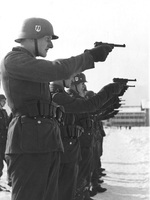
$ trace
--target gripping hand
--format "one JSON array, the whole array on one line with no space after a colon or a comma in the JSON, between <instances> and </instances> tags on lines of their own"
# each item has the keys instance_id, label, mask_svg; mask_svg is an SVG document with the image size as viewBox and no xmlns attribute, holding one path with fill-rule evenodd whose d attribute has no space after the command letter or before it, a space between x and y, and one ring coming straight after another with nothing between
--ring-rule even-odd
<instances>
[{"instance_id":1,"label":"gripping hand","mask_svg":"<svg viewBox=\"0 0 150 200\"><path fill-rule=\"evenodd\" d=\"M94 62L100 62L98 61L104 62L106 59L109 53L112 51L113 47L109 45L101 45L99 46L98 46L94 48L88 50L84 50L86 51L84 52L89 51L92 56L94 60Z\"/></svg>"},{"instance_id":2,"label":"gripping hand","mask_svg":"<svg viewBox=\"0 0 150 200\"><path fill-rule=\"evenodd\" d=\"M107 85L102 88L104 89L108 92L110 93L111 92L113 94L119 95L124 88L125 87L124 84L120 83L111 83Z\"/></svg>"}]
</instances>

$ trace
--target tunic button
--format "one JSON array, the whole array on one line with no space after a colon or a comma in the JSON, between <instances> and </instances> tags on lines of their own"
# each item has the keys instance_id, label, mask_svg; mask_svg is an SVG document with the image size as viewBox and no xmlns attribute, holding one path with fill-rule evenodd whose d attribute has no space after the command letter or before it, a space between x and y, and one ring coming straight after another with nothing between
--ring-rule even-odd
<instances>
[{"instance_id":1,"label":"tunic button","mask_svg":"<svg viewBox=\"0 0 150 200\"><path fill-rule=\"evenodd\" d=\"M71 145L72 145L72 142L68 143Z\"/></svg>"},{"instance_id":2,"label":"tunic button","mask_svg":"<svg viewBox=\"0 0 150 200\"><path fill-rule=\"evenodd\" d=\"M39 120L36 122L39 124L41 124L41 121Z\"/></svg>"},{"instance_id":3,"label":"tunic button","mask_svg":"<svg viewBox=\"0 0 150 200\"><path fill-rule=\"evenodd\" d=\"M90 135L90 133L87 134Z\"/></svg>"}]
</instances>

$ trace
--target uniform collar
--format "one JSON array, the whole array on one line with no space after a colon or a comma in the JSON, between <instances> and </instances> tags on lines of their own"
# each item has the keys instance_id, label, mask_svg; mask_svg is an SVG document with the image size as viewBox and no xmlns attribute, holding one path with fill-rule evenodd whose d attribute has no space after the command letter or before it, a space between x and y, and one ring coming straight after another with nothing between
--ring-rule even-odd
<instances>
[{"instance_id":1,"label":"uniform collar","mask_svg":"<svg viewBox=\"0 0 150 200\"><path fill-rule=\"evenodd\" d=\"M34 57L32 53L31 55L31 52L30 52L26 49L23 47L18 46L16 47L15 47L11 50L14 51L18 51L26 53L31 56Z\"/></svg>"}]
</instances>

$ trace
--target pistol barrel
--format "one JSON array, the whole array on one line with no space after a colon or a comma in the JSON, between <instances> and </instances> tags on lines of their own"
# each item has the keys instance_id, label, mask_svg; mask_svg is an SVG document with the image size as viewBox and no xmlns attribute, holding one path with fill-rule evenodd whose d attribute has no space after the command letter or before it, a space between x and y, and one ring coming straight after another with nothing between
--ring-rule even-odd
<instances>
[{"instance_id":1,"label":"pistol barrel","mask_svg":"<svg viewBox=\"0 0 150 200\"><path fill-rule=\"evenodd\" d=\"M126 87L135 87L135 85L126 85Z\"/></svg>"},{"instance_id":2,"label":"pistol barrel","mask_svg":"<svg viewBox=\"0 0 150 200\"><path fill-rule=\"evenodd\" d=\"M126 45L124 43L123 45L119 44L112 44L115 48L116 47L126 47ZM110 45L111 45L111 44L110 44Z\"/></svg>"},{"instance_id":3,"label":"pistol barrel","mask_svg":"<svg viewBox=\"0 0 150 200\"><path fill-rule=\"evenodd\" d=\"M135 79L128 79L128 81L138 81Z\"/></svg>"},{"instance_id":4,"label":"pistol barrel","mask_svg":"<svg viewBox=\"0 0 150 200\"><path fill-rule=\"evenodd\" d=\"M135 79L131 79L119 78L113 78L113 82L123 82L134 81L138 81Z\"/></svg>"},{"instance_id":5,"label":"pistol barrel","mask_svg":"<svg viewBox=\"0 0 150 200\"><path fill-rule=\"evenodd\" d=\"M101 45L109 45L113 47L126 47L126 45L124 44L115 44L111 43L99 42L95 42L94 45L95 47Z\"/></svg>"}]
</instances>

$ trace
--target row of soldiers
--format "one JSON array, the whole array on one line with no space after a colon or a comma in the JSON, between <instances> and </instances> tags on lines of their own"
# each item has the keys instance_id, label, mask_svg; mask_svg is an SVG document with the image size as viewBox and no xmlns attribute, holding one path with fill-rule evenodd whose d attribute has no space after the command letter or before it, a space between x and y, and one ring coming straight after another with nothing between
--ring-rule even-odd
<instances>
[{"instance_id":1,"label":"row of soldiers","mask_svg":"<svg viewBox=\"0 0 150 200\"><path fill-rule=\"evenodd\" d=\"M60 124L61 136L64 148L64 152L61 156L61 162L59 174L59 179L58 183L59 187L58 192L59 200L73 200L92 200L91 196L94 196L98 193L104 192L108 189L101 187L101 183L104 181L99 178L107 174L101 172L104 170L101 166L101 158L103 151L103 138L105 134L103 127L102 120L108 118L112 117L118 112L115 112L116 107L119 108L121 104L118 96L113 97L110 102L107 102L107 104L102 106L98 109L97 105L101 106L100 98L105 98L102 88L96 95L93 91L88 91L85 84L86 78L84 73L80 73L71 78L67 80L57 81L50 83L50 90L52 94L53 100L55 103L61 106L60 108L61 110L63 106L64 111L63 120ZM108 91L110 95L114 92L109 89Z\"/></svg>"},{"instance_id":2,"label":"row of soldiers","mask_svg":"<svg viewBox=\"0 0 150 200\"><path fill-rule=\"evenodd\" d=\"M105 135L102 120L108 119L112 117L118 113L118 110L114 110L121 106L119 98L116 96L109 101L99 109L96 108L96 103L99 99L101 97L102 91L96 94L92 91L88 91L85 84L87 81L84 73L80 73L67 80L57 81L50 83L50 91L52 95L53 99L54 108L57 109L56 116L57 120L59 123L64 150L64 152L61 156L61 163L59 173L59 178L58 182L59 188L59 192L58 196L59 200L64 200L68 199L73 200L92 200L91 196L94 196L98 193L104 192L108 189L101 187L102 181L101 177L107 175L101 171L105 170L101 166L101 157L103 153L103 138ZM4 95L0 95L0 115L1 120L0 127L0 144L0 175L2 176L3 172L2 171L4 166L5 156L4 157L7 135L7 131L9 122L9 118L5 109L3 109L6 103L6 98ZM11 185L11 179L8 178L8 185L12 186Z\"/></svg>"}]
</instances>

